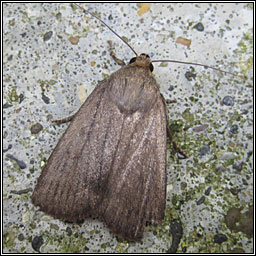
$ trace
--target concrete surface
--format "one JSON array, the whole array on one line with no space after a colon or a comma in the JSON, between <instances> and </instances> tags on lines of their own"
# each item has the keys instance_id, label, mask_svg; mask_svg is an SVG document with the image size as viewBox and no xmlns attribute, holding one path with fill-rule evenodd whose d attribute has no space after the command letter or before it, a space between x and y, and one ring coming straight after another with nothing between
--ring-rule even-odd
<instances>
[{"instance_id":1,"label":"concrete surface","mask_svg":"<svg viewBox=\"0 0 256 256\"><path fill-rule=\"evenodd\" d=\"M133 55L130 49L105 27L92 17L82 14L80 9L72 8L69 3L3 3L3 9L3 208L3 252L15 253L84 252L166 252L171 246L173 238L169 229L171 220L177 220L182 223L183 233L177 252L195 253L200 252L210 253L243 251L250 254L253 250L253 241L250 233L234 231L227 227L225 220L228 210L235 207L246 213L253 204L253 106L252 53L253 5L245 3L202 3L177 3L151 4L150 9L140 16L137 12L145 8L133 3L98 3L82 4L87 8L99 16L118 33L126 38L136 51L148 53L152 59L173 59L202 63L245 75L244 79L201 67L177 64L170 63L166 64L155 63L154 73L164 97L178 102L168 105L170 122L176 142L191 156L187 159L181 159L169 151L168 178L168 187L166 217L162 225L152 225L146 228L142 243L129 243L116 238L97 220L87 220L82 224L78 225L67 223L51 218L33 206L31 202L31 195L42 168L67 125L54 125L51 120L64 118L77 111L82 103L100 81L119 68L109 55L107 40L113 40L116 55L127 62ZM190 47L175 42L179 36L191 40ZM189 81L184 74L189 71L197 76ZM195 27L200 21L205 29L199 32ZM216 243L215 237L219 234L223 235L220 242Z\"/></svg>"}]
</instances>

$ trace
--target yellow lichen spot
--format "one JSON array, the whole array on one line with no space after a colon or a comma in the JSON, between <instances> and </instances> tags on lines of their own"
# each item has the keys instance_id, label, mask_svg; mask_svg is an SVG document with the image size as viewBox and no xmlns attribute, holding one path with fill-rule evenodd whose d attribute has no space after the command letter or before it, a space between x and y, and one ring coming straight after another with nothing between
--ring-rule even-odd
<instances>
[{"instance_id":1,"label":"yellow lichen spot","mask_svg":"<svg viewBox=\"0 0 256 256\"><path fill-rule=\"evenodd\" d=\"M96 63L95 61L91 61L91 66L94 67Z\"/></svg>"},{"instance_id":2,"label":"yellow lichen spot","mask_svg":"<svg viewBox=\"0 0 256 256\"><path fill-rule=\"evenodd\" d=\"M168 184L167 187L167 193L168 193L173 190L173 185L172 184Z\"/></svg>"},{"instance_id":3,"label":"yellow lichen spot","mask_svg":"<svg viewBox=\"0 0 256 256\"><path fill-rule=\"evenodd\" d=\"M30 213L31 212L27 211L22 215L22 221L23 223L27 223L30 219Z\"/></svg>"},{"instance_id":4,"label":"yellow lichen spot","mask_svg":"<svg viewBox=\"0 0 256 256\"><path fill-rule=\"evenodd\" d=\"M152 3L140 3L139 5L140 9L138 11L138 15L140 16L149 11L151 4Z\"/></svg>"},{"instance_id":5,"label":"yellow lichen spot","mask_svg":"<svg viewBox=\"0 0 256 256\"><path fill-rule=\"evenodd\" d=\"M190 47L191 43L191 40L181 37L178 37L176 41L176 43L182 44L188 47Z\"/></svg>"},{"instance_id":6,"label":"yellow lichen spot","mask_svg":"<svg viewBox=\"0 0 256 256\"><path fill-rule=\"evenodd\" d=\"M78 97L81 104L84 102L87 97L87 94L85 89L84 89L83 85L80 85L78 89Z\"/></svg>"}]
</instances>

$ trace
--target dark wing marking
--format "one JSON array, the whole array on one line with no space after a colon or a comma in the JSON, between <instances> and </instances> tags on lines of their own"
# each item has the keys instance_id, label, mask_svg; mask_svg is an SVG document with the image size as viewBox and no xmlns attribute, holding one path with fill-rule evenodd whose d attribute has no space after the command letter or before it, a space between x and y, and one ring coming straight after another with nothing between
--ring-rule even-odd
<instances>
[{"instance_id":1,"label":"dark wing marking","mask_svg":"<svg viewBox=\"0 0 256 256\"><path fill-rule=\"evenodd\" d=\"M159 222L163 219L165 206L166 180L166 118L165 107L159 92L155 90L151 107L146 96L144 100L148 109L144 111L121 111L115 101L111 99L109 89L117 80L107 79L99 84L80 109L54 150L40 176L32 197L33 203L46 213L60 219L74 222L85 218L91 215L97 216L105 222L109 228L119 235L131 240L135 240L142 237L146 221L154 220ZM137 108L134 104L129 103L132 110ZM142 88L147 89L143 83ZM130 86L125 82L125 86Z\"/></svg>"}]
</instances>

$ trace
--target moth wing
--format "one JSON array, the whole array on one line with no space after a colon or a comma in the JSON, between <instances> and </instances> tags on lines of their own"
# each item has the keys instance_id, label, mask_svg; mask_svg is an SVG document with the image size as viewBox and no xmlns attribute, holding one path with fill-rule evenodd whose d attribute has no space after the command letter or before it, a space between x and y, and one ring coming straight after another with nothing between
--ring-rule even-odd
<instances>
[{"instance_id":1,"label":"moth wing","mask_svg":"<svg viewBox=\"0 0 256 256\"><path fill-rule=\"evenodd\" d=\"M130 116L123 117L123 124L121 134L112 164L111 171L108 178L109 182L106 194L100 206L100 212L104 221L112 231L127 239L133 240L137 240L141 238L147 221L161 222L164 217L166 194L166 119L165 106L159 93L159 96L154 106L146 116L137 112Z\"/></svg>"},{"instance_id":2,"label":"moth wing","mask_svg":"<svg viewBox=\"0 0 256 256\"><path fill-rule=\"evenodd\" d=\"M118 117L112 115L114 105L109 102L106 93L106 84L103 80L94 90L83 104L53 151L46 164L38 180L32 196L32 201L34 205L39 206L41 210L54 217L67 221L75 222L81 220L95 212L94 210L97 206L101 199L101 191L99 191L99 183L103 174L105 166L102 162L102 158L104 155L106 161L110 161L112 157L107 154L102 155L104 152L106 137L111 125L111 120ZM114 142L115 138L113 138L113 145L118 143Z\"/></svg>"},{"instance_id":3,"label":"moth wing","mask_svg":"<svg viewBox=\"0 0 256 256\"><path fill-rule=\"evenodd\" d=\"M111 98L109 93L110 79L100 83L82 106L52 153L39 178L32 197L32 202L48 214L60 219L73 222L81 220L91 215L96 216L103 220L112 231L127 239L136 240L142 237L146 221L160 221L164 218L166 185L166 118L165 107L159 92L153 92L152 97L154 101L149 111L137 111L130 113L122 112L117 105ZM141 94L145 106L149 107L151 99L149 94L141 88ZM123 93L124 97L129 104L131 94ZM143 106L138 99L139 109ZM123 86L127 86L125 77ZM131 103L131 110L136 109Z\"/></svg>"}]
</instances>

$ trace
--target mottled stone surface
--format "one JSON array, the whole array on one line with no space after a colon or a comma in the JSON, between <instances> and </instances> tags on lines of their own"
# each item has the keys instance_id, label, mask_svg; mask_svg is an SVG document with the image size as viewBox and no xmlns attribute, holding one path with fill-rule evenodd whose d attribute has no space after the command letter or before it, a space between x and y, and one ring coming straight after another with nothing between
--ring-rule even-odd
<instances>
[{"instance_id":1,"label":"mottled stone surface","mask_svg":"<svg viewBox=\"0 0 256 256\"><path fill-rule=\"evenodd\" d=\"M187 159L180 159L168 152L169 157L166 218L162 225L151 225L146 229L142 243L128 243L115 238L98 220L86 220L82 225L65 223L47 216L34 207L31 202L31 194L43 165L68 125L54 125L51 120L64 118L75 112L95 87L97 83L119 68L109 56L107 40L113 41L117 56L127 62L134 56L130 49L98 21L65 3L3 3L3 150L3 226L4 238L3 251L12 253L55 252L166 252L171 246L172 236L170 230L171 220L178 220L184 230L177 252L198 253L232 252L238 249L247 253L252 253L253 247L252 239L242 232L233 232L226 225L224 219L229 209L235 207L246 213L253 201L253 136L252 28L253 24L253 10L251 4L241 3L204 3L177 3L151 4L150 8L131 4L120 3L112 4L83 4L86 8L95 13L117 32L127 39L138 53L148 53L152 59L171 59L195 62L216 66L231 72L238 72L248 77L244 79L200 67L193 67L170 63L166 64L154 63L154 73L164 97L178 102L168 105L170 121L173 128L175 141L191 156ZM190 47L175 43L178 36L191 41ZM223 234L228 239L220 244L214 243L215 234ZM37 133L32 133L30 128L39 123L44 128ZM200 155L200 151L205 144L211 148L207 154ZM195 74L190 82L185 76L186 71ZM192 128L208 125L206 129L196 132ZM203 32L195 28L200 22L203 26ZM212 187L209 195L204 195L205 191L208 187ZM203 195L205 200L200 204L196 203ZM243 162L242 169L233 168ZM17 193L20 189L28 193ZM232 104L226 100L232 98Z\"/></svg>"}]
</instances>

